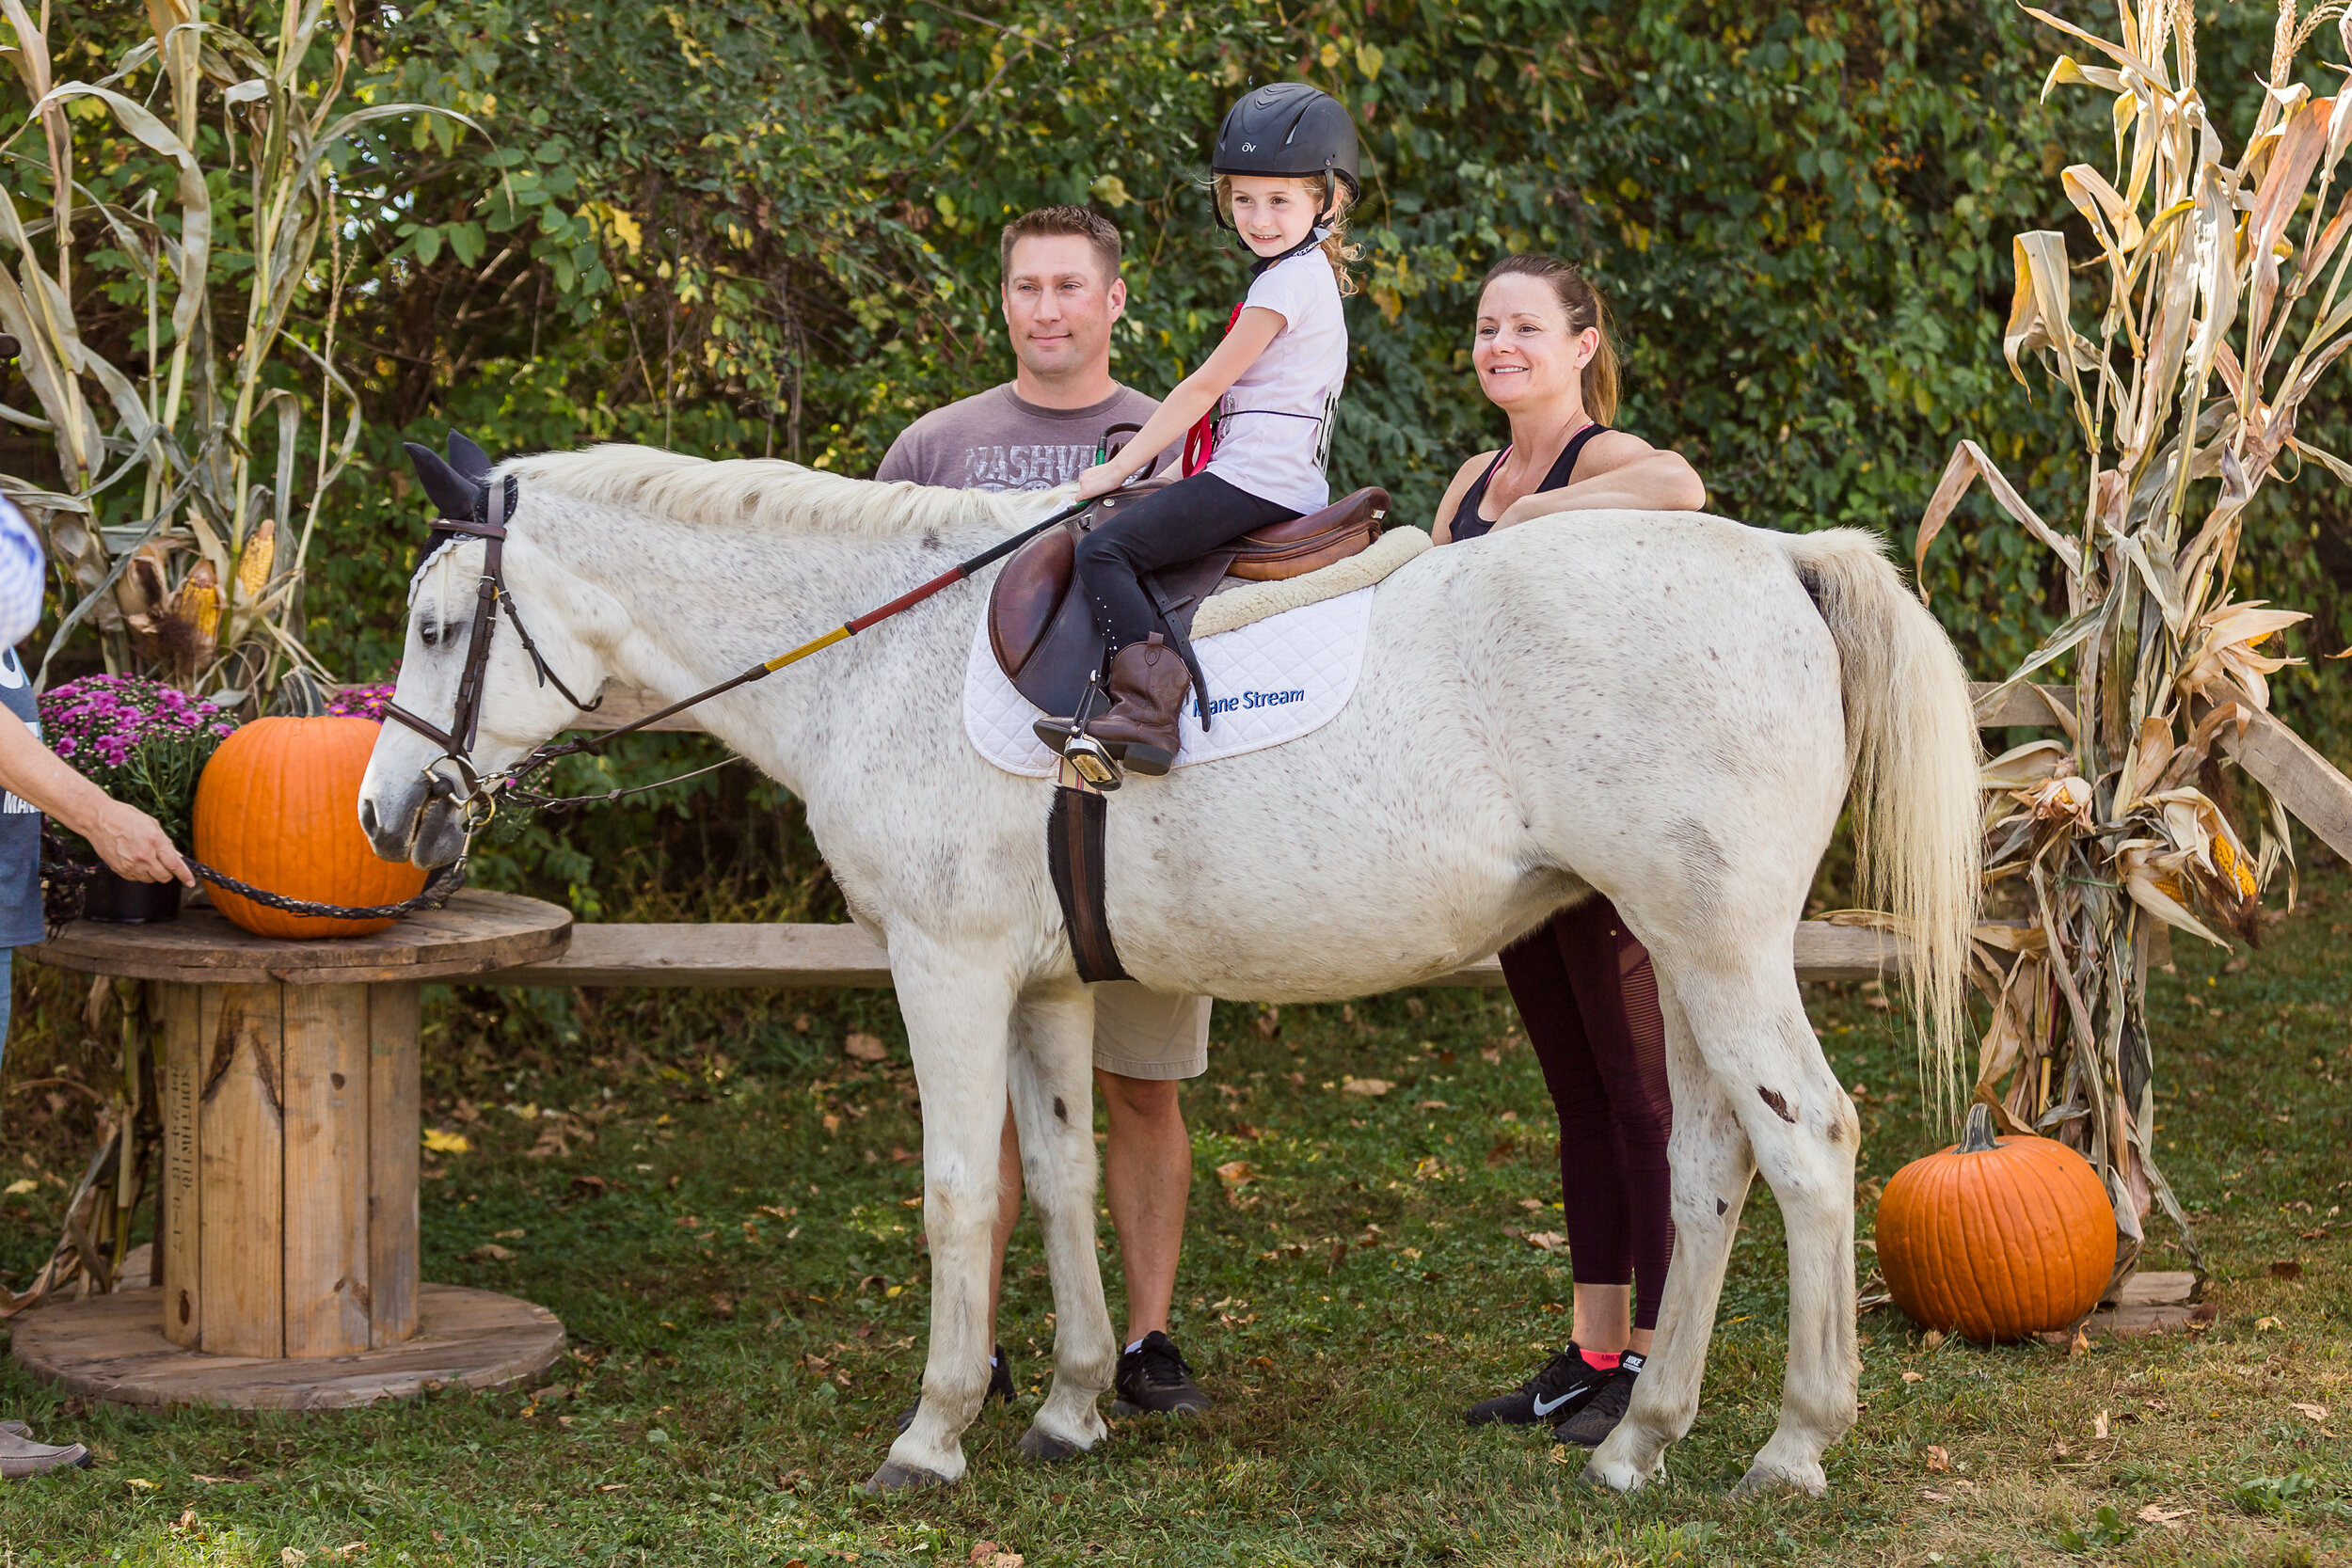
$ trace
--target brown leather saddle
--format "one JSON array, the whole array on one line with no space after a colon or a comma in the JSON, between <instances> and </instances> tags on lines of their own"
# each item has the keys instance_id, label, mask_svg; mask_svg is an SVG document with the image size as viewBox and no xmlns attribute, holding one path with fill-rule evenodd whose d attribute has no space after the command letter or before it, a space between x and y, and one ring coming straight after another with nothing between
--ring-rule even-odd
<instances>
[{"instance_id":1,"label":"brown leather saddle","mask_svg":"<svg viewBox=\"0 0 2352 1568\"><path fill-rule=\"evenodd\" d=\"M1082 594L1073 592L1076 539L1144 492L1172 482L1152 481L1112 496L1024 547L1006 562L991 591L988 613L992 649L1000 667L1023 696L1047 715L1073 715L1103 663L1104 642ZM1160 613L1167 634L1192 673L1196 704L1205 728L1210 721L1206 688L1188 639L1193 614L1225 577L1272 581L1296 577L1364 551L1382 530L1391 502L1386 490L1365 487L1327 508L1254 531L1213 552L1145 576L1142 585ZM1108 705L1098 697L1092 711L1102 712Z\"/></svg>"}]
</instances>

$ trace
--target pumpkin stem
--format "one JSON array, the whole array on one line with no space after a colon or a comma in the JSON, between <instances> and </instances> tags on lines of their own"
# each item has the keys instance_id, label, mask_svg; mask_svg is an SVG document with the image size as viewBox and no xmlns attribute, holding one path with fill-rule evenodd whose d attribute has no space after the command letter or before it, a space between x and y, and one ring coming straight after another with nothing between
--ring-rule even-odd
<instances>
[{"instance_id":1,"label":"pumpkin stem","mask_svg":"<svg viewBox=\"0 0 2352 1568\"><path fill-rule=\"evenodd\" d=\"M1958 1152L1967 1153L1990 1151L1998 1148L1995 1125L1991 1108L1982 1102L1979 1101L1971 1104L1966 1115L1962 1138L1958 1146Z\"/></svg>"}]
</instances>

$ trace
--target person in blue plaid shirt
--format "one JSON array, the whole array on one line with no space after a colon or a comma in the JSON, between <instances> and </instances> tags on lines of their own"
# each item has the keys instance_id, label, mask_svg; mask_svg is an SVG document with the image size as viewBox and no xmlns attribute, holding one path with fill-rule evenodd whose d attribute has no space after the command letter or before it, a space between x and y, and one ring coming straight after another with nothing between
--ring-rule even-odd
<instances>
[{"instance_id":1,"label":"person in blue plaid shirt","mask_svg":"<svg viewBox=\"0 0 2352 1568\"><path fill-rule=\"evenodd\" d=\"M17 506L0 497L0 1053L5 1053L8 1016L8 977L14 947L41 940L44 932L39 866L41 816L45 812L87 839L113 870L131 880L160 881L175 878L192 887L193 876L159 824L149 815L108 796L48 750L40 738L35 692L14 645L31 634L40 615L44 556L38 534ZM90 1464L83 1444L51 1445L35 1441L24 1422L0 1420L0 1481Z\"/></svg>"}]
</instances>

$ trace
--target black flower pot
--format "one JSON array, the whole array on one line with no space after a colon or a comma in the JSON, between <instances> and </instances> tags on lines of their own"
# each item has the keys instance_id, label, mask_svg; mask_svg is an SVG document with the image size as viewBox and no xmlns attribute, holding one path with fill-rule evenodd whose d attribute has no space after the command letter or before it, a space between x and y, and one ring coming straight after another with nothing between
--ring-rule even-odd
<instances>
[{"instance_id":1,"label":"black flower pot","mask_svg":"<svg viewBox=\"0 0 2352 1568\"><path fill-rule=\"evenodd\" d=\"M180 913L183 887L177 880L148 882L126 879L102 864L95 872L85 892L84 917L93 921L120 924L150 924L175 921Z\"/></svg>"}]
</instances>

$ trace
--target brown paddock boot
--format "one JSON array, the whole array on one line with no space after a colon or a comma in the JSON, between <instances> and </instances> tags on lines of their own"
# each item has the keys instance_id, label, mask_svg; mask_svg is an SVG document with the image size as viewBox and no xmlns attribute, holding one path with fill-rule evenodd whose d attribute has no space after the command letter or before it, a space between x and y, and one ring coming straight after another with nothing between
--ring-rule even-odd
<instances>
[{"instance_id":1,"label":"brown paddock boot","mask_svg":"<svg viewBox=\"0 0 2352 1568\"><path fill-rule=\"evenodd\" d=\"M1086 732L1119 758L1127 771L1148 776L1168 774L1181 745L1179 716L1190 689L1190 673L1175 648L1155 631L1145 641L1127 645L1113 659L1106 687L1115 704L1106 715L1089 723Z\"/></svg>"}]
</instances>

